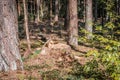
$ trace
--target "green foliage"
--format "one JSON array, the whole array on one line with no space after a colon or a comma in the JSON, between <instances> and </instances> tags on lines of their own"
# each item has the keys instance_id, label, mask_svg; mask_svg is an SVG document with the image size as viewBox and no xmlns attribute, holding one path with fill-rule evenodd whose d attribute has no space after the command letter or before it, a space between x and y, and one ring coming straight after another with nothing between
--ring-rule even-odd
<instances>
[{"instance_id":1,"label":"green foliage","mask_svg":"<svg viewBox=\"0 0 120 80\"><path fill-rule=\"evenodd\" d=\"M49 71L43 72L41 74L43 80L62 80L60 77L60 71L58 70L53 70Z\"/></svg>"},{"instance_id":2,"label":"green foliage","mask_svg":"<svg viewBox=\"0 0 120 80\"><path fill-rule=\"evenodd\" d=\"M107 29L112 29L112 31L115 27L115 25L111 22L109 22L105 24L105 27L109 28Z\"/></svg>"},{"instance_id":3,"label":"green foliage","mask_svg":"<svg viewBox=\"0 0 120 80\"><path fill-rule=\"evenodd\" d=\"M93 25L95 26L95 28L93 32L94 34L98 34L105 37L106 38L112 39L115 40L115 39L118 40L119 40L119 36L118 38L119 34L120 36L119 31L120 33L119 29L120 25L117 23L115 23L111 21L107 22L104 26L102 26L98 24ZM84 33L85 33L85 32L84 31Z\"/></svg>"},{"instance_id":4,"label":"green foliage","mask_svg":"<svg viewBox=\"0 0 120 80\"><path fill-rule=\"evenodd\" d=\"M93 39L91 40L87 40L87 38L85 37L81 37L79 38L79 42L85 44L89 44L89 46L96 47L97 49L98 50L93 50L88 52L86 55L86 57L91 57L91 55L93 59L84 66L83 65L83 70L81 70L85 73L84 74L90 75L87 77L91 78L91 77L98 80L104 79L104 80L108 79L112 80L110 79L119 80L120 78L120 42L110 39L106 38L101 35L93 35ZM114 28L114 25L111 23L107 23L109 24L106 24L106 26L112 26L110 27L108 28L110 29ZM83 33L85 33L84 29L83 31L82 29Z\"/></svg>"},{"instance_id":5,"label":"green foliage","mask_svg":"<svg viewBox=\"0 0 120 80\"><path fill-rule=\"evenodd\" d=\"M101 71L102 69L102 74L104 74L107 79L111 79L118 80L120 79L120 58L119 60L120 56L120 52L116 51L111 51L112 48L110 47L108 47L104 50L100 50L99 52L94 51L90 53L89 53L86 55L93 56L93 60L96 61L97 64L99 64L98 67L97 67L92 70L97 69L97 71ZM91 63L94 61L90 61L90 65L94 65Z\"/></svg>"},{"instance_id":6,"label":"green foliage","mask_svg":"<svg viewBox=\"0 0 120 80\"><path fill-rule=\"evenodd\" d=\"M35 16L33 13L30 13L28 17L29 20L34 20Z\"/></svg>"}]
</instances>

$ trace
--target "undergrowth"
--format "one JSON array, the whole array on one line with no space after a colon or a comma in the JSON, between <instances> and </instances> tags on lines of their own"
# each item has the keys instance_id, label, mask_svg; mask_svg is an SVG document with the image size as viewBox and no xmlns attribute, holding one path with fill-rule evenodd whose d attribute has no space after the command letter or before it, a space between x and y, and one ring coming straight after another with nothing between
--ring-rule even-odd
<instances>
[{"instance_id":1,"label":"undergrowth","mask_svg":"<svg viewBox=\"0 0 120 80\"><path fill-rule=\"evenodd\" d=\"M45 72L41 73L43 80L120 80L120 42L119 42L116 40L111 39L111 40L102 36L103 35L93 35L92 39L90 40L89 40L85 37L80 37L79 39L79 43L83 44L83 45L96 48L96 50L92 50L88 52L84 55L87 59L87 57L92 57L92 60L88 61L85 65L82 65L76 61L72 62L72 66L71 71L63 75L61 74L63 74L62 70L53 70L49 71L49 70Z\"/></svg>"}]
</instances>

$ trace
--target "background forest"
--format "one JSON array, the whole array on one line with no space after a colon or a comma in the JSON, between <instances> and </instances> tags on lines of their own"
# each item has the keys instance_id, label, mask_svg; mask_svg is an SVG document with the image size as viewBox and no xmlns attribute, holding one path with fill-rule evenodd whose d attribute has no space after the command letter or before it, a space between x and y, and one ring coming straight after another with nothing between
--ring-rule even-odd
<instances>
[{"instance_id":1,"label":"background forest","mask_svg":"<svg viewBox=\"0 0 120 80\"><path fill-rule=\"evenodd\" d=\"M0 0L0 80L120 80L120 0Z\"/></svg>"}]
</instances>

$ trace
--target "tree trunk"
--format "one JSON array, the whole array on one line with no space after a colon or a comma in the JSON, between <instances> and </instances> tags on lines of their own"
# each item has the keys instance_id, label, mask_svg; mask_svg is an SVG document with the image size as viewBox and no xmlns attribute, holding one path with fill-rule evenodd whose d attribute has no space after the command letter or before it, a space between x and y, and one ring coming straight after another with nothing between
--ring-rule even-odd
<instances>
[{"instance_id":1,"label":"tree trunk","mask_svg":"<svg viewBox=\"0 0 120 80\"><path fill-rule=\"evenodd\" d=\"M17 13L17 9L15 0L0 0L0 71L8 71L12 70L23 69L23 66L21 58L19 51L18 44L19 46L18 39L18 28Z\"/></svg>"},{"instance_id":2,"label":"tree trunk","mask_svg":"<svg viewBox=\"0 0 120 80\"><path fill-rule=\"evenodd\" d=\"M26 4L25 0L23 0L24 10L24 25L26 32L26 36L27 40L28 50L31 51L31 48L29 35L28 23L28 19L27 12Z\"/></svg>"},{"instance_id":3,"label":"tree trunk","mask_svg":"<svg viewBox=\"0 0 120 80\"><path fill-rule=\"evenodd\" d=\"M86 0L84 0L84 7L83 16L83 20L85 23L86 14L85 16L86 12L86 7L85 3L86 5Z\"/></svg>"},{"instance_id":4,"label":"tree trunk","mask_svg":"<svg viewBox=\"0 0 120 80\"><path fill-rule=\"evenodd\" d=\"M77 47L78 45L78 22L77 9L77 0L69 0L69 6L68 4L69 8L68 6L69 10L68 13L69 11L68 15L69 13L69 17L68 20L69 18L68 25L69 39L69 44L72 46Z\"/></svg>"},{"instance_id":5,"label":"tree trunk","mask_svg":"<svg viewBox=\"0 0 120 80\"><path fill-rule=\"evenodd\" d=\"M17 9L19 17L21 14L21 7L19 1L20 0L17 0Z\"/></svg>"},{"instance_id":6,"label":"tree trunk","mask_svg":"<svg viewBox=\"0 0 120 80\"><path fill-rule=\"evenodd\" d=\"M33 17L34 12L33 11L33 5L34 1L30 0L30 15L31 13ZM34 18L32 17L31 21L34 21Z\"/></svg>"},{"instance_id":7,"label":"tree trunk","mask_svg":"<svg viewBox=\"0 0 120 80\"><path fill-rule=\"evenodd\" d=\"M102 12L101 13L102 17L101 24L102 22L102 27L104 27L104 20L105 22L104 17L104 13L105 15L104 10L104 5L102 3ZM109 16L110 18L109 13L110 12L107 12L106 17L106 22L109 21Z\"/></svg>"},{"instance_id":8,"label":"tree trunk","mask_svg":"<svg viewBox=\"0 0 120 80\"><path fill-rule=\"evenodd\" d=\"M86 35L88 39L91 39L92 37L92 27L93 21L92 23L93 19L92 21L93 14L92 11L92 0L86 0L86 15L85 24L85 28L87 32L87 35Z\"/></svg>"},{"instance_id":9,"label":"tree trunk","mask_svg":"<svg viewBox=\"0 0 120 80\"><path fill-rule=\"evenodd\" d=\"M34 20L35 22L36 16L36 0L32 0L33 2L33 10Z\"/></svg>"},{"instance_id":10,"label":"tree trunk","mask_svg":"<svg viewBox=\"0 0 120 80\"><path fill-rule=\"evenodd\" d=\"M40 21L40 15L39 17L40 13L40 0L37 0L36 2L37 6L37 10L36 21L37 25Z\"/></svg>"},{"instance_id":11,"label":"tree trunk","mask_svg":"<svg viewBox=\"0 0 120 80\"><path fill-rule=\"evenodd\" d=\"M69 0L66 0L65 5L66 3L65 15L64 24L65 30L67 30L69 25L68 23L69 21Z\"/></svg>"},{"instance_id":12,"label":"tree trunk","mask_svg":"<svg viewBox=\"0 0 120 80\"><path fill-rule=\"evenodd\" d=\"M42 6L43 2L44 1L40 0L40 12L41 20L42 20L44 15L43 12L43 7Z\"/></svg>"},{"instance_id":13,"label":"tree trunk","mask_svg":"<svg viewBox=\"0 0 120 80\"><path fill-rule=\"evenodd\" d=\"M117 6L116 4L117 8L117 15L120 15L120 0L116 0Z\"/></svg>"},{"instance_id":14,"label":"tree trunk","mask_svg":"<svg viewBox=\"0 0 120 80\"><path fill-rule=\"evenodd\" d=\"M50 0L50 21L52 21L52 0Z\"/></svg>"},{"instance_id":15,"label":"tree trunk","mask_svg":"<svg viewBox=\"0 0 120 80\"><path fill-rule=\"evenodd\" d=\"M58 21L59 9L59 0L55 0L55 19L54 17L55 22L59 22Z\"/></svg>"}]
</instances>

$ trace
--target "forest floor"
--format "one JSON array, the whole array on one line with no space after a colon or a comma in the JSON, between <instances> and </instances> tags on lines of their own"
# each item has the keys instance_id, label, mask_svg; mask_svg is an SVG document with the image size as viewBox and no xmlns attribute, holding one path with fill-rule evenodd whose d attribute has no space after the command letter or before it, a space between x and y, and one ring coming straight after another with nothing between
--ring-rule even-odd
<instances>
[{"instance_id":1,"label":"forest floor","mask_svg":"<svg viewBox=\"0 0 120 80\"><path fill-rule=\"evenodd\" d=\"M1 72L0 75L0 80L52 80L60 80L56 78L56 76L58 73L59 70L61 76L63 77L70 72L71 72L72 68L73 67L75 62L77 62L81 65L87 64L86 63L86 62L91 60L92 58L93 57L86 58L85 55L88 51L93 50L95 49L93 48L81 45L79 45L77 49L70 48L72 47L67 44L67 37L68 39L67 33L64 29L64 27L62 21L57 24L53 24L49 25L49 21L44 21L46 22L41 22L40 25L33 24L32 21L30 24L29 22L30 34L31 44L32 50L31 52L27 51L27 43L25 39L21 39L20 42L20 50L22 57L24 66L24 70L22 71L6 72ZM51 79L50 78L50 77L54 77Z\"/></svg>"}]
</instances>

